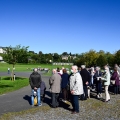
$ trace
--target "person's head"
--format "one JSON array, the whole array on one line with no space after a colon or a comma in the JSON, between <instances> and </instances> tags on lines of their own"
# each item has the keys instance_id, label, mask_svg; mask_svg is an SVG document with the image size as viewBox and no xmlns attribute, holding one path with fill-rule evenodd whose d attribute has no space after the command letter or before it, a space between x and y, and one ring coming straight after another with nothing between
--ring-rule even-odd
<instances>
[{"instance_id":1,"label":"person's head","mask_svg":"<svg viewBox=\"0 0 120 120\"><path fill-rule=\"evenodd\" d=\"M62 67L62 70L66 68Z\"/></svg>"},{"instance_id":2,"label":"person's head","mask_svg":"<svg viewBox=\"0 0 120 120\"><path fill-rule=\"evenodd\" d=\"M114 67L114 71L117 72L117 67Z\"/></svg>"},{"instance_id":3,"label":"person's head","mask_svg":"<svg viewBox=\"0 0 120 120\"><path fill-rule=\"evenodd\" d=\"M107 66L104 67L106 73L109 72L109 67Z\"/></svg>"},{"instance_id":4,"label":"person's head","mask_svg":"<svg viewBox=\"0 0 120 120\"><path fill-rule=\"evenodd\" d=\"M91 71L95 72L94 71L94 67L91 67Z\"/></svg>"},{"instance_id":5,"label":"person's head","mask_svg":"<svg viewBox=\"0 0 120 120\"><path fill-rule=\"evenodd\" d=\"M117 63L116 65L115 63L114 67L118 67Z\"/></svg>"},{"instance_id":6,"label":"person's head","mask_svg":"<svg viewBox=\"0 0 120 120\"><path fill-rule=\"evenodd\" d=\"M81 71L81 67L78 67L78 71Z\"/></svg>"},{"instance_id":7,"label":"person's head","mask_svg":"<svg viewBox=\"0 0 120 120\"><path fill-rule=\"evenodd\" d=\"M57 68L57 72L60 72L60 70L61 69Z\"/></svg>"},{"instance_id":8,"label":"person's head","mask_svg":"<svg viewBox=\"0 0 120 120\"><path fill-rule=\"evenodd\" d=\"M54 75L56 73L56 69L53 69L52 72Z\"/></svg>"},{"instance_id":9,"label":"person's head","mask_svg":"<svg viewBox=\"0 0 120 120\"><path fill-rule=\"evenodd\" d=\"M68 72L66 70L66 69L63 69L63 74Z\"/></svg>"},{"instance_id":10,"label":"person's head","mask_svg":"<svg viewBox=\"0 0 120 120\"><path fill-rule=\"evenodd\" d=\"M72 68L72 73L76 73L78 71L78 67L75 65L73 65Z\"/></svg>"},{"instance_id":11,"label":"person's head","mask_svg":"<svg viewBox=\"0 0 120 120\"><path fill-rule=\"evenodd\" d=\"M100 67L96 67L96 71L99 71L100 69Z\"/></svg>"},{"instance_id":12,"label":"person's head","mask_svg":"<svg viewBox=\"0 0 120 120\"><path fill-rule=\"evenodd\" d=\"M85 65L81 65L81 69L85 69Z\"/></svg>"},{"instance_id":13,"label":"person's head","mask_svg":"<svg viewBox=\"0 0 120 120\"><path fill-rule=\"evenodd\" d=\"M38 71L37 68L34 68L34 72L37 72Z\"/></svg>"}]
</instances>

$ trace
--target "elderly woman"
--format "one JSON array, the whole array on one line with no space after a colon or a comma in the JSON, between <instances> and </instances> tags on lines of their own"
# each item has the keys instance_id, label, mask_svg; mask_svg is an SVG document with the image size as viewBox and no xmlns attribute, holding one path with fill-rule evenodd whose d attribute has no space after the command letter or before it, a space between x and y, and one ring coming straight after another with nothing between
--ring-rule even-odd
<instances>
[{"instance_id":1,"label":"elderly woman","mask_svg":"<svg viewBox=\"0 0 120 120\"><path fill-rule=\"evenodd\" d=\"M117 69L117 67L115 67L114 70L114 72L111 77L111 80L115 80L115 84L113 85L114 87L114 94L118 94L118 90L119 86L120 83L118 82L120 81L119 78L119 73Z\"/></svg>"},{"instance_id":2,"label":"elderly woman","mask_svg":"<svg viewBox=\"0 0 120 120\"><path fill-rule=\"evenodd\" d=\"M105 69L105 73L103 77L100 79L104 81L105 95L105 102L111 101L110 100L110 96L108 92L108 88L110 84L110 74L108 66L105 66L104 69Z\"/></svg>"}]
</instances>

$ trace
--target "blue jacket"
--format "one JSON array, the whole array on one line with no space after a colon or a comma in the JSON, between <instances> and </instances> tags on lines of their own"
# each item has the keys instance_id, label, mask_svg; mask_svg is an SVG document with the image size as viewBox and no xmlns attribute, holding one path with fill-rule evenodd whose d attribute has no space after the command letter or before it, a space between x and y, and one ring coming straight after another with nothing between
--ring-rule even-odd
<instances>
[{"instance_id":1,"label":"blue jacket","mask_svg":"<svg viewBox=\"0 0 120 120\"><path fill-rule=\"evenodd\" d=\"M61 78L62 78L61 84L61 88L66 88L69 81L69 75L67 73L63 73L65 74L62 74Z\"/></svg>"}]
</instances>

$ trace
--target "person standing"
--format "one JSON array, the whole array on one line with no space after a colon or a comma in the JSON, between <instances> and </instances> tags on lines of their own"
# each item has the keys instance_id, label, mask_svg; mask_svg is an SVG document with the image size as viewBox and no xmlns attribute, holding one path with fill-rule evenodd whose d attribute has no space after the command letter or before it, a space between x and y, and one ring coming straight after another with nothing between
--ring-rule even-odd
<instances>
[{"instance_id":1,"label":"person standing","mask_svg":"<svg viewBox=\"0 0 120 120\"><path fill-rule=\"evenodd\" d=\"M68 101L68 87L69 79L69 75L67 73L66 69L63 69L63 73L61 77L62 78L61 85L62 90L63 98L65 101L65 103L67 99Z\"/></svg>"},{"instance_id":2,"label":"person standing","mask_svg":"<svg viewBox=\"0 0 120 120\"><path fill-rule=\"evenodd\" d=\"M114 72L111 77L111 80L115 80L115 84L113 85L114 89L114 94L118 94L119 85L120 85L119 73L117 67L115 67L114 70Z\"/></svg>"},{"instance_id":3,"label":"person standing","mask_svg":"<svg viewBox=\"0 0 120 120\"><path fill-rule=\"evenodd\" d=\"M32 91L31 100L31 104L33 107L34 103L34 92L37 91L37 98L38 106L39 106L43 105L41 103L41 99L40 95L41 97L40 93L40 89L42 78L41 80L41 75L37 72L37 68L36 67L31 75L30 74L29 81Z\"/></svg>"},{"instance_id":4,"label":"person standing","mask_svg":"<svg viewBox=\"0 0 120 120\"><path fill-rule=\"evenodd\" d=\"M10 68L8 66L8 75L10 72Z\"/></svg>"},{"instance_id":5,"label":"person standing","mask_svg":"<svg viewBox=\"0 0 120 120\"><path fill-rule=\"evenodd\" d=\"M88 91L87 87L90 82L91 77L89 72L86 70L85 65L82 65L81 68L81 72L80 73L82 78L83 84L84 94L80 97L82 97L82 100L87 100L88 96Z\"/></svg>"},{"instance_id":6,"label":"person standing","mask_svg":"<svg viewBox=\"0 0 120 120\"><path fill-rule=\"evenodd\" d=\"M69 81L70 79L70 86L71 98L71 102L73 107L72 114L80 113L79 112L79 95L83 94L83 85L81 75L79 74L77 66L73 65L75 66L72 66L72 73L74 73L70 76Z\"/></svg>"},{"instance_id":7,"label":"person standing","mask_svg":"<svg viewBox=\"0 0 120 120\"><path fill-rule=\"evenodd\" d=\"M103 75L102 74L99 67L96 67L96 71L94 76L94 80L96 84L97 96L97 98L102 98L102 85L101 78L99 78Z\"/></svg>"},{"instance_id":8,"label":"person standing","mask_svg":"<svg viewBox=\"0 0 120 120\"><path fill-rule=\"evenodd\" d=\"M50 77L49 82L50 87L52 95L52 107L55 108L59 106L59 104L58 99L61 87L61 77L54 68L53 71L53 75Z\"/></svg>"},{"instance_id":9,"label":"person standing","mask_svg":"<svg viewBox=\"0 0 120 120\"><path fill-rule=\"evenodd\" d=\"M102 79L104 81L105 95L105 101L103 102L107 102L110 101L110 96L108 90L108 88L110 84L110 74L108 66L105 66L104 69L105 69L105 73L103 77L101 77L101 81Z\"/></svg>"},{"instance_id":10,"label":"person standing","mask_svg":"<svg viewBox=\"0 0 120 120\"><path fill-rule=\"evenodd\" d=\"M120 74L120 68L116 63L114 67L116 67L119 74Z\"/></svg>"}]
</instances>

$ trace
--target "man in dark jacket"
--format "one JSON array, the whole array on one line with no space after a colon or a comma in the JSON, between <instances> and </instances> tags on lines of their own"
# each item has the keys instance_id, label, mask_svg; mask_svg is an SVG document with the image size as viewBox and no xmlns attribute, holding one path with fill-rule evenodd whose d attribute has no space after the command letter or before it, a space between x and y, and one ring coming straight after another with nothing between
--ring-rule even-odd
<instances>
[{"instance_id":1,"label":"man in dark jacket","mask_svg":"<svg viewBox=\"0 0 120 120\"><path fill-rule=\"evenodd\" d=\"M62 78L61 85L62 90L63 98L65 101L65 103L67 99L68 101L68 89L69 75L67 73L66 69L63 69L63 73L61 77Z\"/></svg>"},{"instance_id":2,"label":"man in dark jacket","mask_svg":"<svg viewBox=\"0 0 120 120\"><path fill-rule=\"evenodd\" d=\"M80 73L82 78L83 84L84 94L82 96L82 100L87 100L88 94L87 90L88 92L87 87L90 81L90 75L88 71L86 69L84 64L83 66L82 64Z\"/></svg>"},{"instance_id":3,"label":"man in dark jacket","mask_svg":"<svg viewBox=\"0 0 120 120\"><path fill-rule=\"evenodd\" d=\"M102 74L99 67L96 67L96 71L94 76L94 80L96 84L97 96L97 98L102 98L102 85L101 78L99 78L103 75Z\"/></svg>"},{"instance_id":4,"label":"man in dark jacket","mask_svg":"<svg viewBox=\"0 0 120 120\"><path fill-rule=\"evenodd\" d=\"M30 75L29 82L32 89L31 102L32 107L34 104L34 92L37 92L37 98L38 106L39 106L43 105L41 104L40 93L40 88L42 79L41 81L41 75L38 73L36 68L35 68L33 73Z\"/></svg>"}]
</instances>

